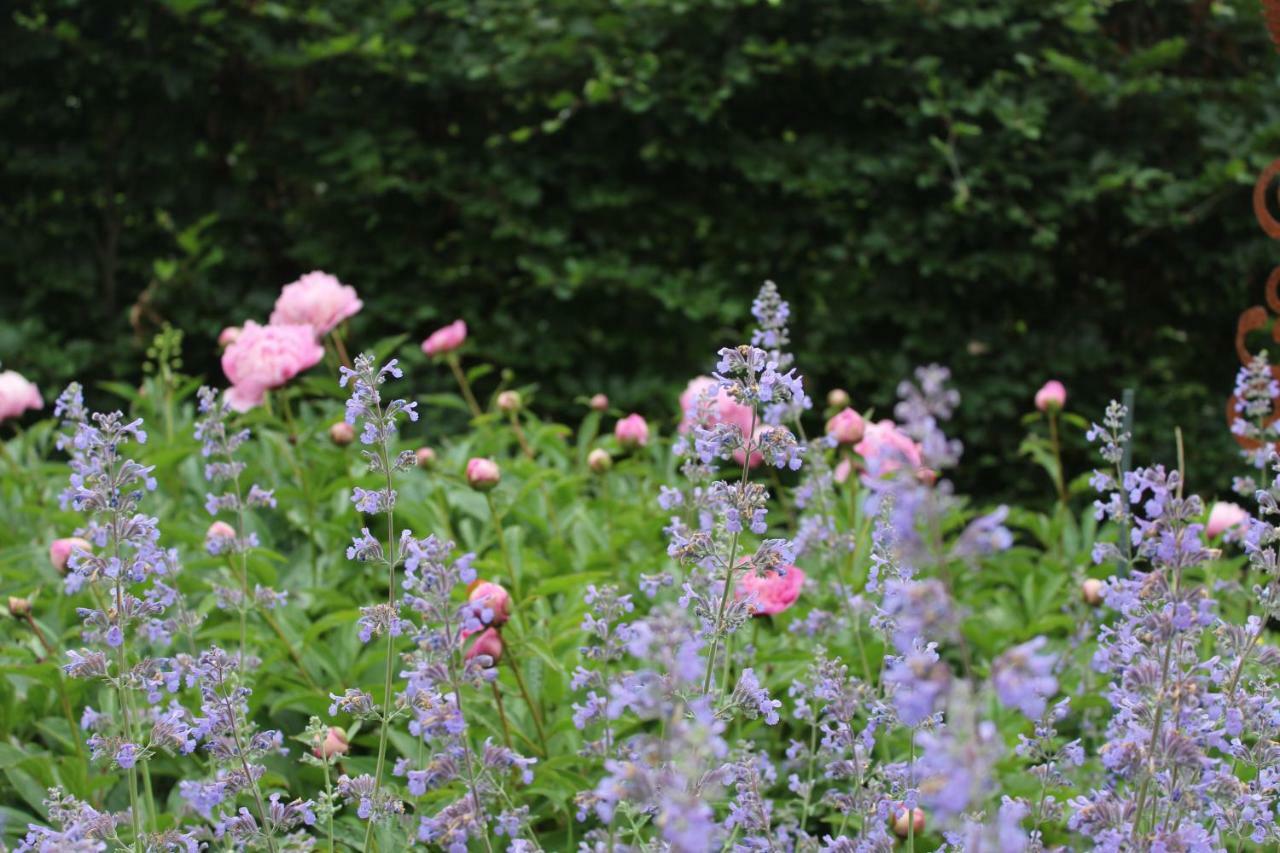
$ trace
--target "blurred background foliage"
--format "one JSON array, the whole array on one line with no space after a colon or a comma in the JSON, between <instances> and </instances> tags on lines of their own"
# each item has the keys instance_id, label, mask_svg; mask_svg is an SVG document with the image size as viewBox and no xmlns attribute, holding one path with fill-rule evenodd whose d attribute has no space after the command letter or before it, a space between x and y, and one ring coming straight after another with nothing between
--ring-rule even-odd
<instances>
[{"instance_id":1,"label":"blurred background foliage","mask_svg":"<svg viewBox=\"0 0 1280 853\"><path fill-rule=\"evenodd\" d=\"M1221 415L1237 363L1231 346L1236 314L1257 301L1278 251L1252 220L1249 197L1256 172L1280 151L1277 65L1254 0L799 0L334 0L330 2L17 0L0 20L0 358L53 394L66 379L137 381L146 343L165 320L186 331L186 369L221 379L214 340L221 326L266 317L281 285L316 267L357 287L367 305L351 326L356 345L404 331L414 340L459 315L471 323L476 352L539 385L538 407L555 416L581 411L577 398L603 389L621 408L674 417L676 391L747 325L750 298L764 278L775 278L793 304L797 361L817 392L844 385L859 407L888 412L894 383L921 361L949 363L965 398L956 429L969 445L960 487L1013 497L1045 492L1030 463L1011 463L1033 391L1048 376L1065 380L1073 409L1093 416L1126 386L1136 388L1140 454L1171 457L1175 424L1187 433L1192 488L1225 493L1222 470L1234 452Z\"/></svg>"}]
</instances>

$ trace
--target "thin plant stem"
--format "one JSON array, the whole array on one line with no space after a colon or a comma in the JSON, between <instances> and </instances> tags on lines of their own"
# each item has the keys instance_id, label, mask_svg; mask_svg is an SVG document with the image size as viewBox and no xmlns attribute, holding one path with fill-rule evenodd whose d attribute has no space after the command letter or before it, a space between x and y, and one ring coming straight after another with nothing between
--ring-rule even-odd
<instances>
[{"instance_id":1,"label":"thin plant stem","mask_svg":"<svg viewBox=\"0 0 1280 853\"><path fill-rule=\"evenodd\" d=\"M473 417L480 418L483 413L472 391L470 384L461 368L460 361L456 354L451 352L446 356L446 360L459 386L465 401Z\"/></svg>"},{"instance_id":2,"label":"thin plant stem","mask_svg":"<svg viewBox=\"0 0 1280 853\"><path fill-rule=\"evenodd\" d=\"M1061 450L1056 408L1049 408L1048 417L1051 447L1056 466L1054 480L1060 503L1065 506L1067 502L1062 461Z\"/></svg>"},{"instance_id":3,"label":"thin plant stem","mask_svg":"<svg viewBox=\"0 0 1280 853\"><path fill-rule=\"evenodd\" d=\"M505 648L507 659L523 699L531 714L544 757L550 755L539 709L529 693L518 662L515 657L512 644Z\"/></svg>"},{"instance_id":4,"label":"thin plant stem","mask_svg":"<svg viewBox=\"0 0 1280 853\"><path fill-rule=\"evenodd\" d=\"M498 687L496 679L490 684L502 726L504 744L508 750L512 748L510 728L506 714L501 693Z\"/></svg>"},{"instance_id":5,"label":"thin plant stem","mask_svg":"<svg viewBox=\"0 0 1280 853\"><path fill-rule=\"evenodd\" d=\"M709 652L702 690L704 696L710 692L716 657L719 646L720 636L723 631L728 602L732 594L736 558L739 541L739 533L735 532L732 536L726 569L725 582L717 614ZM754 406L750 428L744 436L743 458L740 484L744 486L749 478L751 452L753 448L751 436L755 434L756 414Z\"/></svg>"},{"instance_id":6,"label":"thin plant stem","mask_svg":"<svg viewBox=\"0 0 1280 853\"><path fill-rule=\"evenodd\" d=\"M388 629L385 654L384 687L382 710L380 717L379 749L375 777L374 802L381 791L385 768L391 709L394 668L394 637L392 631ZM387 524L387 546L386 555L388 594L387 604L390 609L395 609L395 587L396 547L394 531L394 509L390 505L386 508ZM385 474L387 494L392 494L392 466L385 437L378 445L382 470ZM372 816L367 823L363 849L368 850L375 821ZM379 421L382 416L382 406L378 401L376 413Z\"/></svg>"}]
</instances>

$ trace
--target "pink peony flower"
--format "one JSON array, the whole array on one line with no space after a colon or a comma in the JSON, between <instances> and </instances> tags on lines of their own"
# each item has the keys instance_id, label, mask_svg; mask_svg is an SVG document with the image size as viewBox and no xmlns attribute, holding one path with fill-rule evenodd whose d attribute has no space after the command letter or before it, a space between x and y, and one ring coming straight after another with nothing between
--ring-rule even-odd
<instances>
[{"instance_id":1,"label":"pink peony flower","mask_svg":"<svg viewBox=\"0 0 1280 853\"><path fill-rule=\"evenodd\" d=\"M313 271L284 286L269 320L272 325L307 325L313 328L316 336L322 336L328 333L342 322L360 311L363 303L358 297L354 288L343 284L335 276L319 271Z\"/></svg>"},{"instance_id":2,"label":"pink peony flower","mask_svg":"<svg viewBox=\"0 0 1280 853\"><path fill-rule=\"evenodd\" d=\"M78 537L55 539L50 545L49 554L52 565L60 572L66 571L70 557L79 550L88 553L92 553L92 546L87 540Z\"/></svg>"},{"instance_id":3,"label":"pink peony flower","mask_svg":"<svg viewBox=\"0 0 1280 853\"><path fill-rule=\"evenodd\" d=\"M501 585L487 581L479 581L472 586L468 595L468 602L478 603L492 611L492 618L488 624L493 627L498 627L508 622L510 609L510 595Z\"/></svg>"},{"instance_id":4,"label":"pink peony flower","mask_svg":"<svg viewBox=\"0 0 1280 853\"><path fill-rule=\"evenodd\" d=\"M227 392L227 399L236 411L246 411L260 404L266 391L282 386L295 376L320 362L325 352L316 341L312 327L305 325L261 325L249 320L244 326L236 340L228 346L221 359L222 368L232 386Z\"/></svg>"},{"instance_id":5,"label":"pink peony flower","mask_svg":"<svg viewBox=\"0 0 1280 853\"><path fill-rule=\"evenodd\" d=\"M37 410L43 408L43 401L37 387L14 370L6 370L0 373L0 421L19 416L28 409Z\"/></svg>"},{"instance_id":6,"label":"pink peony flower","mask_svg":"<svg viewBox=\"0 0 1280 853\"><path fill-rule=\"evenodd\" d=\"M1250 517L1248 512L1237 504L1229 502L1216 502L1211 509L1205 531L1208 538L1214 538L1234 528L1244 525Z\"/></svg>"},{"instance_id":7,"label":"pink peony flower","mask_svg":"<svg viewBox=\"0 0 1280 853\"><path fill-rule=\"evenodd\" d=\"M709 427L719 423L727 423L737 425L744 435L751 433L753 438L758 436L761 426L758 422L752 431L753 411L751 407L735 401L726 390L721 389L716 394L704 426ZM698 403L703 394L714 390L718 382L709 376L699 376L690 381L679 399L683 414L679 429L682 434L691 431L696 422ZM751 454L750 467L756 467L764 459L758 451ZM740 466L743 456L743 450L734 451L734 459Z\"/></svg>"},{"instance_id":8,"label":"pink peony flower","mask_svg":"<svg viewBox=\"0 0 1280 853\"><path fill-rule=\"evenodd\" d=\"M846 407L827 421L826 428L826 433L838 443L845 445L854 445L862 439L865 429L865 422L861 415L851 408Z\"/></svg>"},{"instance_id":9,"label":"pink peony flower","mask_svg":"<svg viewBox=\"0 0 1280 853\"><path fill-rule=\"evenodd\" d=\"M1067 395L1064 385L1059 380L1049 380L1037 392L1034 399L1036 408L1041 411L1047 411L1051 409L1055 411L1060 410L1065 403Z\"/></svg>"},{"instance_id":10,"label":"pink peony flower","mask_svg":"<svg viewBox=\"0 0 1280 853\"><path fill-rule=\"evenodd\" d=\"M474 488L481 491L486 491L493 488L500 481L501 473L499 466L492 460L485 458L473 458L468 461L465 472L468 483Z\"/></svg>"},{"instance_id":11,"label":"pink peony flower","mask_svg":"<svg viewBox=\"0 0 1280 853\"><path fill-rule=\"evenodd\" d=\"M228 326L219 333L217 341L219 346L224 348L235 342L241 333L241 328L237 326Z\"/></svg>"},{"instance_id":12,"label":"pink peony flower","mask_svg":"<svg viewBox=\"0 0 1280 853\"><path fill-rule=\"evenodd\" d=\"M466 659L470 660L480 655L486 655L493 660L491 665L495 665L501 658L503 651L503 645L499 632L493 628L488 628L479 634L467 650L465 654Z\"/></svg>"},{"instance_id":13,"label":"pink peony flower","mask_svg":"<svg viewBox=\"0 0 1280 853\"><path fill-rule=\"evenodd\" d=\"M866 425L862 439L855 445L854 450L867 462L869 470L877 475L887 474L897 470L905 463L914 469L919 469L922 461L920 446L902 431L889 418Z\"/></svg>"},{"instance_id":14,"label":"pink peony flower","mask_svg":"<svg viewBox=\"0 0 1280 853\"><path fill-rule=\"evenodd\" d=\"M735 597L741 600L750 595L754 598L755 615L775 615L786 610L797 600L806 577L804 572L796 566L789 565L782 567L784 571L770 570L761 575L751 570L746 571L738 580L735 589Z\"/></svg>"},{"instance_id":15,"label":"pink peony flower","mask_svg":"<svg viewBox=\"0 0 1280 853\"><path fill-rule=\"evenodd\" d=\"M349 743L345 731L340 728L331 726L328 730L324 739L320 745L313 749L313 754L321 758L328 758L345 755L349 750Z\"/></svg>"},{"instance_id":16,"label":"pink peony flower","mask_svg":"<svg viewBox=\"0 0 1280 853\"><path fill-rule=\"evenodd\" d=\"M421 345L422 351L429 356L441 355L456 350L465 343L467 336L467 327L464 321L460 319L433 332Z\"/></svg>"},{"instance_id":17,"label":"pink peony flower","mask_svg":"<svg viewBox=\"0 0 1280 853\"><path fill-rule=\"evenodd\" d=\"M614 433L617 440L625 447L641 447L647 445L649 437L649 428L644 418L640 414L632 413L617 422Z\"/></svg>"}]
</instances>

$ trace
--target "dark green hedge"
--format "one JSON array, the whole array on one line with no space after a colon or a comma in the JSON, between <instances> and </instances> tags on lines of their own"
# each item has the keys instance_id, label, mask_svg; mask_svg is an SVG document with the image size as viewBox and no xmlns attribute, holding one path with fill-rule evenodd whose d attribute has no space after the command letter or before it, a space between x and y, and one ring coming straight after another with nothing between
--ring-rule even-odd
<instances>
[{"instance_id":1,"label":"dark green hedge","mask_svg":"<svg viewBox=\"0 0 1280 853\"><path fill-rule=\"evenodd\" d=\"M677 386L742 326L753 290L769 276L794 302L801 364L822 389L839 383L883 410L897 378L925 359L950 363L967 398L959 428L970 446L968 476L1007 493L1041 487L1034 472L1013 458L1030 394L1046 376L1062 377L1077 408L1094 414L1125 385L1135 386L1149 449L1165 454L1176 422L1189 431L1193 485L1213 492L1231 455L1220 414L1235 366L1231 345L1235 314L1257 298L1277 251L1252 222L1248 197L1255 172L1280 150L1276 62L1253 0L848 0L635 0L343 0L321 3L49 0L17 3L0 21L0 311L0 358L51 389L66 378L135 375L141 346L163 319L188 330L188 365L216 372L213 338L222 325L266 314L280 285L316 267L358 287L368 304L353 330L363 340L407 329L417 338L446 319L468 317L481 353L541 384L543 403L567 409L575 395L604 388L620 405L660 414Z\"/></svg>"}]
</instances>

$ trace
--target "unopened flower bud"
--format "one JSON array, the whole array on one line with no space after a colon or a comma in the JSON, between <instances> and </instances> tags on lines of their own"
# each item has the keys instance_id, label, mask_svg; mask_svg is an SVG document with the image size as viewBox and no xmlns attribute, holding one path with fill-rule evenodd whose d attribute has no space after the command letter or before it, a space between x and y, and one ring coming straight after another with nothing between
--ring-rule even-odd
<instances>
[{"instance_id":1,"label":"unopened flower bud","mask_svg":"<svg viewBox=\"0 0 1280 853\"><path fill-rule=\"evenodd\" d=\"M895 812L893 823L893 832L900 838L907 838L912 835L920 835L923 831L925 823L925 811L918 807L911 810L910 815L907 809L899 807Z\"/></svg>"},{"instance_id":2,"label":"unopened flower bud","mask_svg":"<svg viewBox=\"0 0 1280 853\"><path fill-rule=\"evenodd\" d=\"M355 430L353 426L344 421L340 421L333 424L329 430L329 435L332 442L339 447L350 445L355 440Z\"/></svg>"},{"instance_id":3,"label":"unopened flower bud","mask_svg":"<svg viewBox=\"0 0 1280 853\"><path fill-rule=\"evenodd\" d=\"M839 444L846 445L852 445L858 443L863 437L865 430L865 422L861 415L850 407L845 407L827 421L825 433Z\"/></svg>"},{"instance_id":4,"label":"unopened flower bud","mask_svg":"<svg viewBox=\"0 0 1280 853\"><path fill-rule=\"evenodd\" d=\"M468 596L468 601L480 604L493 613L488 624L493 627L501 626L508 621L510 609L510 596L506 589L499 584L488 581L479 581L471 586Z\"/></svg>"},{"instance_id":5,"label":"unopened flower bud","mask_svg":"<svg viewBox=\"0 0 1280 853\"><path fill-rule=\"evenodd\" d=\"M466 660L470 660L480 655L488 656L492 661L492 665L496 665L501 658L503 651L503 645L499 632L493 628L488 628L479 634L465 653Z\"/></svg>"},{"instance_id":6,"label":"unopened flower bud","mask_svg":"<svg viewBox=\"0 0 1280 853\"><path fill-rule=\"evenodd\" d=\"M511 390L507 390L499 393L497 397L497 406L500 411L505 414L511 414L519 411L522 404L522 398L518 391Z\"/></svg>"},{"instance_id":7,"label":"unopened flower bud","mask_svg":"<svg viewBox=\"0 0 1280 853\"><path fill-rule=\"evenodd\" d=\"M615 437L623 447L631 448L644 446L648 443L649 435L649 428L644 418L640 414L633 413L618 421L615 427Z\"/></svg>"},{"instance_id":8,"label":"unopened flower bud","mask_svg":"<svg viewBox=\"0 0 1280 853\"><path fill-rule=\"evenodd\" d=\"M30 616L32 609L30 601L26 598L14 596L10 596L8 600L8 608L11 615L15 618L22 619Z\"/></svg>"},{"instance_id":9,"label":"unopened flower bud","mask_svg":"<svg viewBox=\"0 0 1280 853\"><path fill-rule=\"evenodd\" d=\"M600 412L605 412L609 406L609 399L604 393L597 393L590 398L590 407L593 411Z\"/></svg>"},{"instance_id":10,"label":"unopened flower bud","mask_svg":"<svg viewBox=\"0 0 1280 853\"><path fill-rule=\"evenodd\" d=\"M1088 578L1083 581L1081 588L1082 599L1090 606L1097 607L1103 602L1104 596L1105 583L1101 580L1094 578Z\"/></svg>"},{"instance_id":11,"label":"unopened flower bud","mask_svg":"<svg viewBox=\"0 0 1280 853\"><path fill-rule=\"evenodd\" d=\"M429 469L433 467L436 461L436 453L431 447L420 447L415 452L415 456L417 464L420 468Z\"/></svg>"},{"instance_id":12,"label":"unopened flower bud","mask_svg":"<svg viewBox=\"0 0 1280 853\"><path fill-rule=\"evenodd\" d=\"M827 396L827 404L829 409L840 410L850 406L851 400L850 395L843 389L837 388L831 390Z\"/></svg>"},{"instance_id":13,"label":"unopened flower bud","mask_svg":"<svg viewBox=\"0 0 1280 853\"><path fill-rule=\"evenodd\" d=\"M466 479L473 488L482 491L487 491L497 485L501 477L500 467L492 460L485 458L473 458L468 461L466 468Z\"/></svg>"},{"instance_id":14,"label":"unopened flower bud","mask_svg":"<svg viewBox=\"0 0 1280 853\"><path fill-rule=\"evenodd\" d=\"M345 755L349 750L349 743L344 730L337 727L329 727L324 740L312 751L318 758L328 758Z\"/></svg>"},{"instance_id":15,"label":"unopened flower bud","mask_svg":"<svg viewBox=\"0 0 1280 853\"><path fill-rule=\"evenodd\" d=\"M1064 406L1067 395L1065 387L1059 380L1049 380L1037 392L1034 399L1036 408L1041 411L1058 411Z\"/></svg>"},{"instance_id":16,"label":"unopened flower bud","mask_svg":"<svg viewBox=\"0 0 1280 853\"><path fill-rule=\"evenodd\" d=\"M609 470L612 466L612 458L608 452L602 448L596 448L589 453L587 459L587 463L590 470L597 474L601 474Z\"/></svg>"},{"instance_id":17,"label":"unopened flower bud","mask_svg":"<svg viewBox=\"0 0 1280 853\"><path fill-rule=\"evenodd\" d=\"M55 540L51 544L49 554L52 565L60 572L65 572L68 566L68 562L71 556L78 551L91 552L92 546L87 540L79 537L69 537Z\"/></svg>"}]
</instances>

